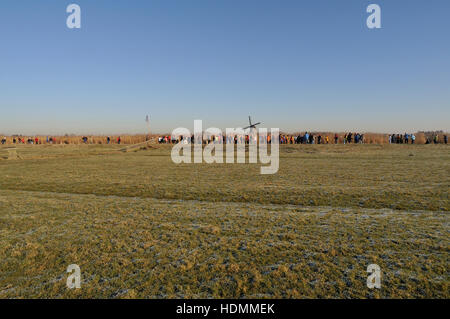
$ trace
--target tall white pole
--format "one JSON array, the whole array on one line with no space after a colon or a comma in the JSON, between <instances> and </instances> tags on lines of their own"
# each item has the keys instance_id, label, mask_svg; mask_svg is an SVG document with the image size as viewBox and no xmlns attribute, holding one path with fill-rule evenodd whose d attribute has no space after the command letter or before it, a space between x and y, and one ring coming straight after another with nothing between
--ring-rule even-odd
<instances>
[{"instance_id":1,"label":"tall white pole","mask_svg":"<svg viewBox=\"0 0 450 319\"><path fill-rule=\"evenodd\" d=\"M148 129L148 140L150 140L151 133L150 128L150 120L148 114L146 117L146 121Z\"/></svg>"}]
</instances>

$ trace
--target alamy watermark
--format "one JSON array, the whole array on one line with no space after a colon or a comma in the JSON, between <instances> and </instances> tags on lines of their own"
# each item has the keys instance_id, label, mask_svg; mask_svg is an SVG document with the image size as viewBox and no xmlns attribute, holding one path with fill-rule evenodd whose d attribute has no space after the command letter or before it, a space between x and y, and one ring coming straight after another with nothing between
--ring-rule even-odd
<instances>
[{"instance_id":1,"label":"alamy watermark","mask_svg":"<svg viewBox=\"0 0 450 319\"><path fill-rule=\"evenodd\" d=\"M381 7L377 4L371 4L366 8L367 13L371 13L368 17L366 21L366 24L369 29L380 29L381 27Z\"/></svg>"},{"instance_id":2,"label":"alamy watermark","mask_svg":"<svg viewBox=\"0 0 450 319\"><path fill-rule=\"evenodd\" d=\"M66 24L69 29L81 29L81 7L77 4L71 4L67 6L66 11L69 15L66 20ZM371 14L366 18L366 24L369 29L381 29L381 7L377 4L371 4L366 7L366 12Z\"/></svg>"},{"instance_id":3,"label":"alamy watermark","mask_svg":"<svg viewBox=\"0 0 450 319\"><path fill-rule=\"evenodd\" d=\"M257 129L253 127L247 128L227 128L225 135L219 128L209 128L203 131L201 120L194 120L194 135L186 128L177 128L172 131L171 138L179 141L173 148L171 154L172 161L175 163L192 163L192 146L193 144L194 163L224 163L224 147L225 149L225 163L238 163L242 164L247 163L246 153L246 145L248 145L248 163L254 163L269 164L260 168L260 174L274 174L278 172L279 166L279 128L272 128L269 136L266 128L261 128Z\"/></svg>"},{"instance_id":4,"label":"alamy watermark","mask_svg":"<svg viewBox=\"0 0 450 319\"><path fill-rule=\"evenodd\" d=\"M76 264L72 264L67 267L67 273L71 274L68 276L66 284L69 289L77 288L81 288L81 272L80 267Z\"/></svg>"},{"instance_id":5,"label":"alamy watermark","mask_svg":"<svg viewBox=\"0 0 450 319\"><path fill-rule=\"evenodd\" d=\"M379 289L381 288L381 269L379 265L375 264L371 264L367 266L367 271L369 274L367 278L367 287L370 289L376 288Z\"/></svg>"},{"instance_id":6,"label":"alamy watermark","mask_svg":"<svg viewBox=\"0 0 450 319\"><path fill-rule=\"evenodd\" d=\"M80 29L81 27L81 9L79 5L75 4L71 4L67 6L66 11L66 12L71 14L66 18L66 24L69 29Z\"/></svg>"}]
</instances>

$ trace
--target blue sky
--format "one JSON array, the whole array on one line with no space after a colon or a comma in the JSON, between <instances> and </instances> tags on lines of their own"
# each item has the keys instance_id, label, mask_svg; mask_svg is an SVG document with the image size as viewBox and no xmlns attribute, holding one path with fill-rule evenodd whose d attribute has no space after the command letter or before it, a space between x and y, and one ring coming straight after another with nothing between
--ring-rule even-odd
<instances>
[{"instance_id":1,"label":"blue sky","mask_svg":"<svg viewBox=\"0 0 450 319\"><path fill-rule=\"evenodd\" d=\"M204 127L211 126L223 128L245 125L249 114L266 127L278 127L285 131L321 130L391 132L441 129L449 131L450 109L450 1L426 0L367 1L359 0L310 0L302 1L230 0L156 1L108 0L1 0L0 5L0 134L62 134L66 133L89 134L134 133L145 132L145 115L150 114L153 132L168 132L179 126L192 128L194 119L203 119ZM380 4L382 11L382 29L370 30L366 27L366 7L371 3ZM71 2L80 5L82 12L82 29L71 30L66 27L66 8Z\"/></svg>"}]
</instances>

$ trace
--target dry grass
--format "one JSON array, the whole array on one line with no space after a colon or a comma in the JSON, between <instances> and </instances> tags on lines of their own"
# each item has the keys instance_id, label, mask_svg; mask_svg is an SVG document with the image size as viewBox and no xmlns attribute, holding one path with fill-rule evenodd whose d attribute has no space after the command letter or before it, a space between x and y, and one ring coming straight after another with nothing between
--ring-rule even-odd
<instances>
[{"instance_id":1,"label":"dry grass","mask_svg":"<svg viewBox=\"0 0 450 319\"><path fill-rule=\"evenodd\" d=\"M449 298L449 203L448 198L450 162L449 148L444 145L310 145L306 146L288 145L281 147L280 171L275 176L259 175L259 165L172 164L169 156L170 146L160 145L150 149L122 154L118 145L40 146L18 146L19 161L0 160L0 297L153 298L208 298L212 297L297 298L405 298L416 297ZM381 291L366 288L366 266L371 263L380 264L383 275ZM70 290L65 287L67 266L73 263L80 265L82 273L82 289Z\"/></svg>"}]
</instances>

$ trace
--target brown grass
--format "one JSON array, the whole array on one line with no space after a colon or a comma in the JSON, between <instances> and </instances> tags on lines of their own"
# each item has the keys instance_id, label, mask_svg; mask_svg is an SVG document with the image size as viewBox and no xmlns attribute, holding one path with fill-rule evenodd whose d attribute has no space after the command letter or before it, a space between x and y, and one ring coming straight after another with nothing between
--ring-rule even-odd
<instances>
[{"instance_id":1,"label":"brown grass","mask_svg":"<svg viewBox=\"0 0 450 319\"><path fill-rule=\"evenodd\" d=\"M444 145L280 145L280 171L274 175L259 175L260 164L174 164L170 158L171 145L158 145L133 152L119 152L124 147L116 145L19 145L16 150L21 160L0 160L0 298L444 298L449 299L449 190L450 148ZM382 269L382 289L367 289L367 265L377 263ZM66 288L67 268L72 263L81 267L81 289ZM2 153L10 146L0 148Z\"/></svg>"}]
</instances>

